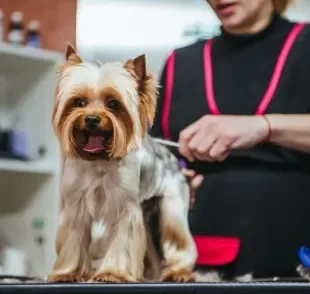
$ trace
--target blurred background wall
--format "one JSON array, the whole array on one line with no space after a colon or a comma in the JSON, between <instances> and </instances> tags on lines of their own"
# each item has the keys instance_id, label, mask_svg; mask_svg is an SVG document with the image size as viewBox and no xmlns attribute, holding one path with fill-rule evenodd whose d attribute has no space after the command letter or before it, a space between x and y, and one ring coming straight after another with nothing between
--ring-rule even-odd
<instances>
[{"instance_id":1,"label":"blurred background wall","mask_svg":"<svg viewBox=\"0 0 310 294\"><path fill-rule=\"evenodd\" d=\"M207 4L205 0L150 0L146 1L136 0L78 0L77 11L77 46L81 54L87 58L93 60L98 59L104 62L108 60L124 60L145 52L148 58L148 69L158 75L166 58L171 49L195 42L199 38L208 38L218 33L219 21ZM310 21L310 0L296 0L288 11L287 15L291 20Z\"/></svg>"},{"instance_id":2,"label":"blurred background wall","mask_svg":"<svg viewBox=\"0 0 310 294\"><path fill-rule=\"evenodd\" d=\"M167 55L173 48L192 43L199 37L209 37L217 33L218 27L218 20L210 9L203 0L152 0L148 1L134 0L103 1L97 0L78 0L77 15L77 46L81 54L90 59L98 59L104 62L108 60L123 60L134 57L136 55L143 53L147 54L149 70L156 74L159 72Z\"/></svg>"},{"instance_id":3,"label":"blurred background wall","mask_svg":"<svg viewBox=\"0 0 310 294\"><path fill-rule=\"evenodd\" d=\"M41 24L41 33L42 48L59 51L63 51L65 47L65 43L68 41L75 45L76 35L76 14L77 0L0 0L0 7L5 14L7 19L13 11L21 11L24 15L24 19L26 23L32 20L38 20Z\"/></svg>"}]
</instances>

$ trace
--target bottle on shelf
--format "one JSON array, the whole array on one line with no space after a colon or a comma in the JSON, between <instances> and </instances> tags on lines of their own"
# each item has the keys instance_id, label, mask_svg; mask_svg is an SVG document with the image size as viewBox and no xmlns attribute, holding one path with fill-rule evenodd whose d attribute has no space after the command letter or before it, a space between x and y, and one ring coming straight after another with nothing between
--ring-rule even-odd
<instances>
[{"instance_id":1,"label":"bottle on shelf","mask_svg":"<svg viewBox=\"0 0 310 294\"><path fill-rule=\"evenodd\" d=\"M23 16L22 12L18 11L16 11L12 13L11 18L9 25L8 36L8 40L11 44L18 45L20 45L19 46L24 44L24 29Z\"/></svg>"},{"instance_id":2,"label":"bottle on shelf","mask_svg":"<svg viewBox=\"0 0 310 294\"><path fill-rule=\"evenodd\" d=\"M27 46L33 47L35 48L39 48L41 47L40 28L40 22L36 20L32 20L28 25L26 37L26 42Z\"/></svg>"},{"instance_id":3,"label":"bottle on shelf","mask_svg":"<svg viewBox=\"0 0 310 294\"><path fill-rule=\"evenodd\" d=\"M3 42L4 40L4 14L1 8L0 9L0 42Z\"/></svg>"},{"instance_id":4,"label":"bottle on shelf","mask_svg":"<svg viewBox=\"0 0 310 294\"><path fill-rule=\"evenodd\" d=\"M14 121L14 122L12 130L10 146L11 148L11 153L14 158L18 159L25 160L29 159L29 152L28 148L26 131L25 131L23 118L21 115L17 115Z\"/></svg>"}]
</instances>

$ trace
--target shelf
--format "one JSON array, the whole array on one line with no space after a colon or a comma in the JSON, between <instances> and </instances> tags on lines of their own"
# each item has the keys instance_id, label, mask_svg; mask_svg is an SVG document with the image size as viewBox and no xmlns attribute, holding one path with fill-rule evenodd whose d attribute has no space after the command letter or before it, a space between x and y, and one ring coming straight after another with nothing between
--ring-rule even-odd
<instances>
[{"instance_id":1,"label":"shelf","mask_svg":"<svg viewBox=\"0 0 310 294\"><path fill-rule=\"evenodd\" d=\"M17 46L1 42L0 43L0 62L1 66L0 70L0 74L12 75L17 74L22 74L26 72L31 71L34 67L38 66L45 67L53 64L57 64L61 61L63 57L61 53L40 49L24 46Z\"/></svg>"},{"instance_id":2,"label":"shelf","mask_svg":"<svg viewBox=\"0 0 310 294\"><path fill-rule=\"evenodd\" d=\"M25 133L25 142L21 142L17 137L16 148L24 148L25 153L36 160L26 161L4 157L8 154L0 154L0 195L6 195L0 199L0 224L1 238L7 241L10 246L16 246L25 252L27 259L32 264L29 268L29 274L36 276L47 275L52 267L55 260L55 236L57 232L60 201L61 161L59 150L59 145L53 132L51 117L55 101L54 97L57 80L57 66L63 63L64 54L57 52L22 46L17 46L0 42L0 108L1 128ZM33 241L33 229L31 224L35 216L43 216L47 225L41 234L47 237L40 251ZM46 148L46 153L41 157L37 157L42 146ZM3 288L0 284L0 294ZM17 123L16 118L21 119Z\"/></svg>"},{"instance_id":3,"label":"shelf","mask_svg":"<svg viewBox=\"0 0 310 294\"><path fill-rule=\"evenodd\" d=\"M0 159L0 172L6 171L24 173L46 174L54 174L56 171L56 167L46 161L23 161L7 159Z\"/></svg>"},{"instance_id":4,"label":"shelf","mask_svg":"<svg viewBox=\"0 0 310 294\"><path fill-rule=\"evenodd\" d=\"M24 46L17 46L6 43L0 42L0 58L2 58L8 56L18 57L37 61L41 61L53 63L58 61L62 58L62 54L57 52L50 51L42 49L35 48Z\"/></svg>"}]
</instances>

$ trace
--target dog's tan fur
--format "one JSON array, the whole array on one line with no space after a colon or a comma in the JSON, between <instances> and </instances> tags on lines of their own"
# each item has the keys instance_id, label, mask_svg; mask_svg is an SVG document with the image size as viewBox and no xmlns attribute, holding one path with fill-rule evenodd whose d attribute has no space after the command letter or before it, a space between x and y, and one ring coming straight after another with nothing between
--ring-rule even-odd
<instances>
[{"instance_id":1,"label":"dog's tan fur","mask_svg":"<svg viewBox=\"0 0 310 294\"><path fill-rule=\"evenodd\" d=\"M49 277L49 282L85 281L89 280L103 282L134 282L144 280L144 263L147 252L147 237L141 204L145 199L139 195L140 168L139 164L141 153L137 152L149 125L153 123L156 105L156 79L146 73L144 55L129 61L123 65L107 64L99 70L90 64L85 64L72 47L68 46L66 54L66 63L59 68L60 77L56 92L55 108L53 114L53 127L61 147L63 158L63 169L61 198L61 214L56 243L57 257L53 270ZM160 206L162 218L161 220L162 242L164 250L165 266L162 279L169 278L176 281L187 281L193 278L191 272L195 261L196 253L188 228L186 219L172 213L177 212L181 215L187 211L189 204L178 195L176 199L163 197ZM113 132L113 136L107 144L104 156L98 155L94 157L81 150L85 125L85 116L95 114L101 117L100 129ZM112 97L121 104L119 112L109 112L106 107L106 103ZM88 103L85 107L77 109L71 106L77 97L83 98ZM96 266L92 263L94 259L100 263ZM148 261L155 260L149 257Z\"/></svg>"}]
</instances>

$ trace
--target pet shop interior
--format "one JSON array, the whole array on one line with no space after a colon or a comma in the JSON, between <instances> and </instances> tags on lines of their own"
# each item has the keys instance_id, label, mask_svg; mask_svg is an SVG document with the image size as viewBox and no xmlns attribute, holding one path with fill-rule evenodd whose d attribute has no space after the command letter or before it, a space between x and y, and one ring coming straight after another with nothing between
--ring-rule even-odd
<instances>
[{"instance_id":1,"label":"pet shop interior","mask_svg":"<svg viewBox=\"0 0 310 294\"><path fill-rule=\"evenodd\" d=\"M49 283L48 277L52 273L56 258L56 238L60 222L62 179L62 152L53 128L52 119L55 103L55 93L59 75L59 67L68 63L68 54L77 54L85 61L104 64L111 61L124 62L145 53L147 72L153 74L159 82L159 93L165 93L163 71L167 77L167 61L174 51L174 69L183 73L175 75L175 87L182 85L187 89L179 88L172 96L176 100L178 93L193 93L193 97L186 97L192 104L181 101L178 111L184 113L178 116L171 111L179 125L170 124L172 136L168 137L169 131L165 122L169 111L162 114L163 135L154 130L154 136L164 140L156 142L186 157L186 150L178 142L177 133L194 121L191 108L195 109L195 95L201 95L196 89L201 85L193 83L190 77L196 75L195 71L201 71L198 61L189 54L197 56L202 52L195 44L202 44L225 33L221 26L237 9L254 9L251 5L247 8L245 2L267 5L271 0L85 0L0 0L0 293L85 293L108 293L113 291L119 293L132 293L136 291L147 293L278 293L310 293L310 229L307 229L308 239L297 236L300 251L296 250L296 276L290 273L281 277L282 272L279 264L279 275L253 277L252 272L245 272L242 278L228 282L215 272L211 272L209 281L190 279L188 283L179 283L177 278L173 282L125 283L93 283L86 280L82 283ZM264 36L272 33L263 27L265 34L257 44L251 44L253 37L246 36L248 44L240 50L251 50L246 46L261 46L265 39L279 40L285 32L277 28L282 25L284 31L289 27L288 21L297 23L290 33L297 35L298 24L302 24L304 33L296 43L301 47L310 45L310 33L306 34L307 24L310 20L310 0L295 0L290 2L281 16L273 16L273 36ZM196 202L189 209L189 214L205 205L200 200L204 196L194 184L199 178L187 175L189 188L196 193ZM213 48L215 79L220 78L219 67L216 57L224 55L223 42L219 39L217 47L216 40ZM255 71L269 71L268 50L265 45L266 62L256 68L248 69L248 76L253 75L252 79L262 79ZM199 269L218 267L217 261L210 267L204 267L200 253L202 244L196 236ZM296 221L296 227L288 229L289 233L300 229L299 224L304 228L309 228L310 218L305 216L300 222ZM273 117L265 116L268 127L268 139L272 139ZM278 252L282 251L281 256L286 256L286 247L281 247L287 240L271 244L279 244ZM275 144L300 151L293 143L286 145L273 140ZM305 203L297 207L309 215L309 206ZM260 205L255 202L261 219L265 219L265 210L259 210ZM195 229L193 235L203 235L202 225ZM310 152L309 143L304 143L303 155ZM225 94L215 81L215 92ZM240 72L227 69L230 75L238 76ZM190 66L182 60L187 59L198 66ZM310 84L310 72L303 71L301 77L308 76ZM310 123L304 117L304 123L291 123L292 126ZM253 60L261 54L252 50ZM231 51L223 60L231 58L235 51ZM194 175L202 173L198 164ZM241 41L226 37L232 43ZM279 113L290 113L290 111L279 109ZM308 113L310 106L307 111L299 110L295 113ZM221 108L225 109L223 101L219 98ZM294 218L296 213L292 212L287 218ZM197 80L204 78L197 72ZM289 83L290 76L281 84ZM293 233L286 239L295 239ZM245 261L240 268L249 266ZM308 62L306 53L303 64ZM225 163L224 155L219 164ZM296 195L293 187L290 194ZM248 226L244 217L243 226ZM296 75L296 67L291 69ZM177 105L169 105L172 110ZM307 93L310 100L310 87ZM279 222L278 218L270 222ZM254 248L251 257L256 254ZM265 246L262 241L258 246Z\"/></svg>"}]
</instances>

